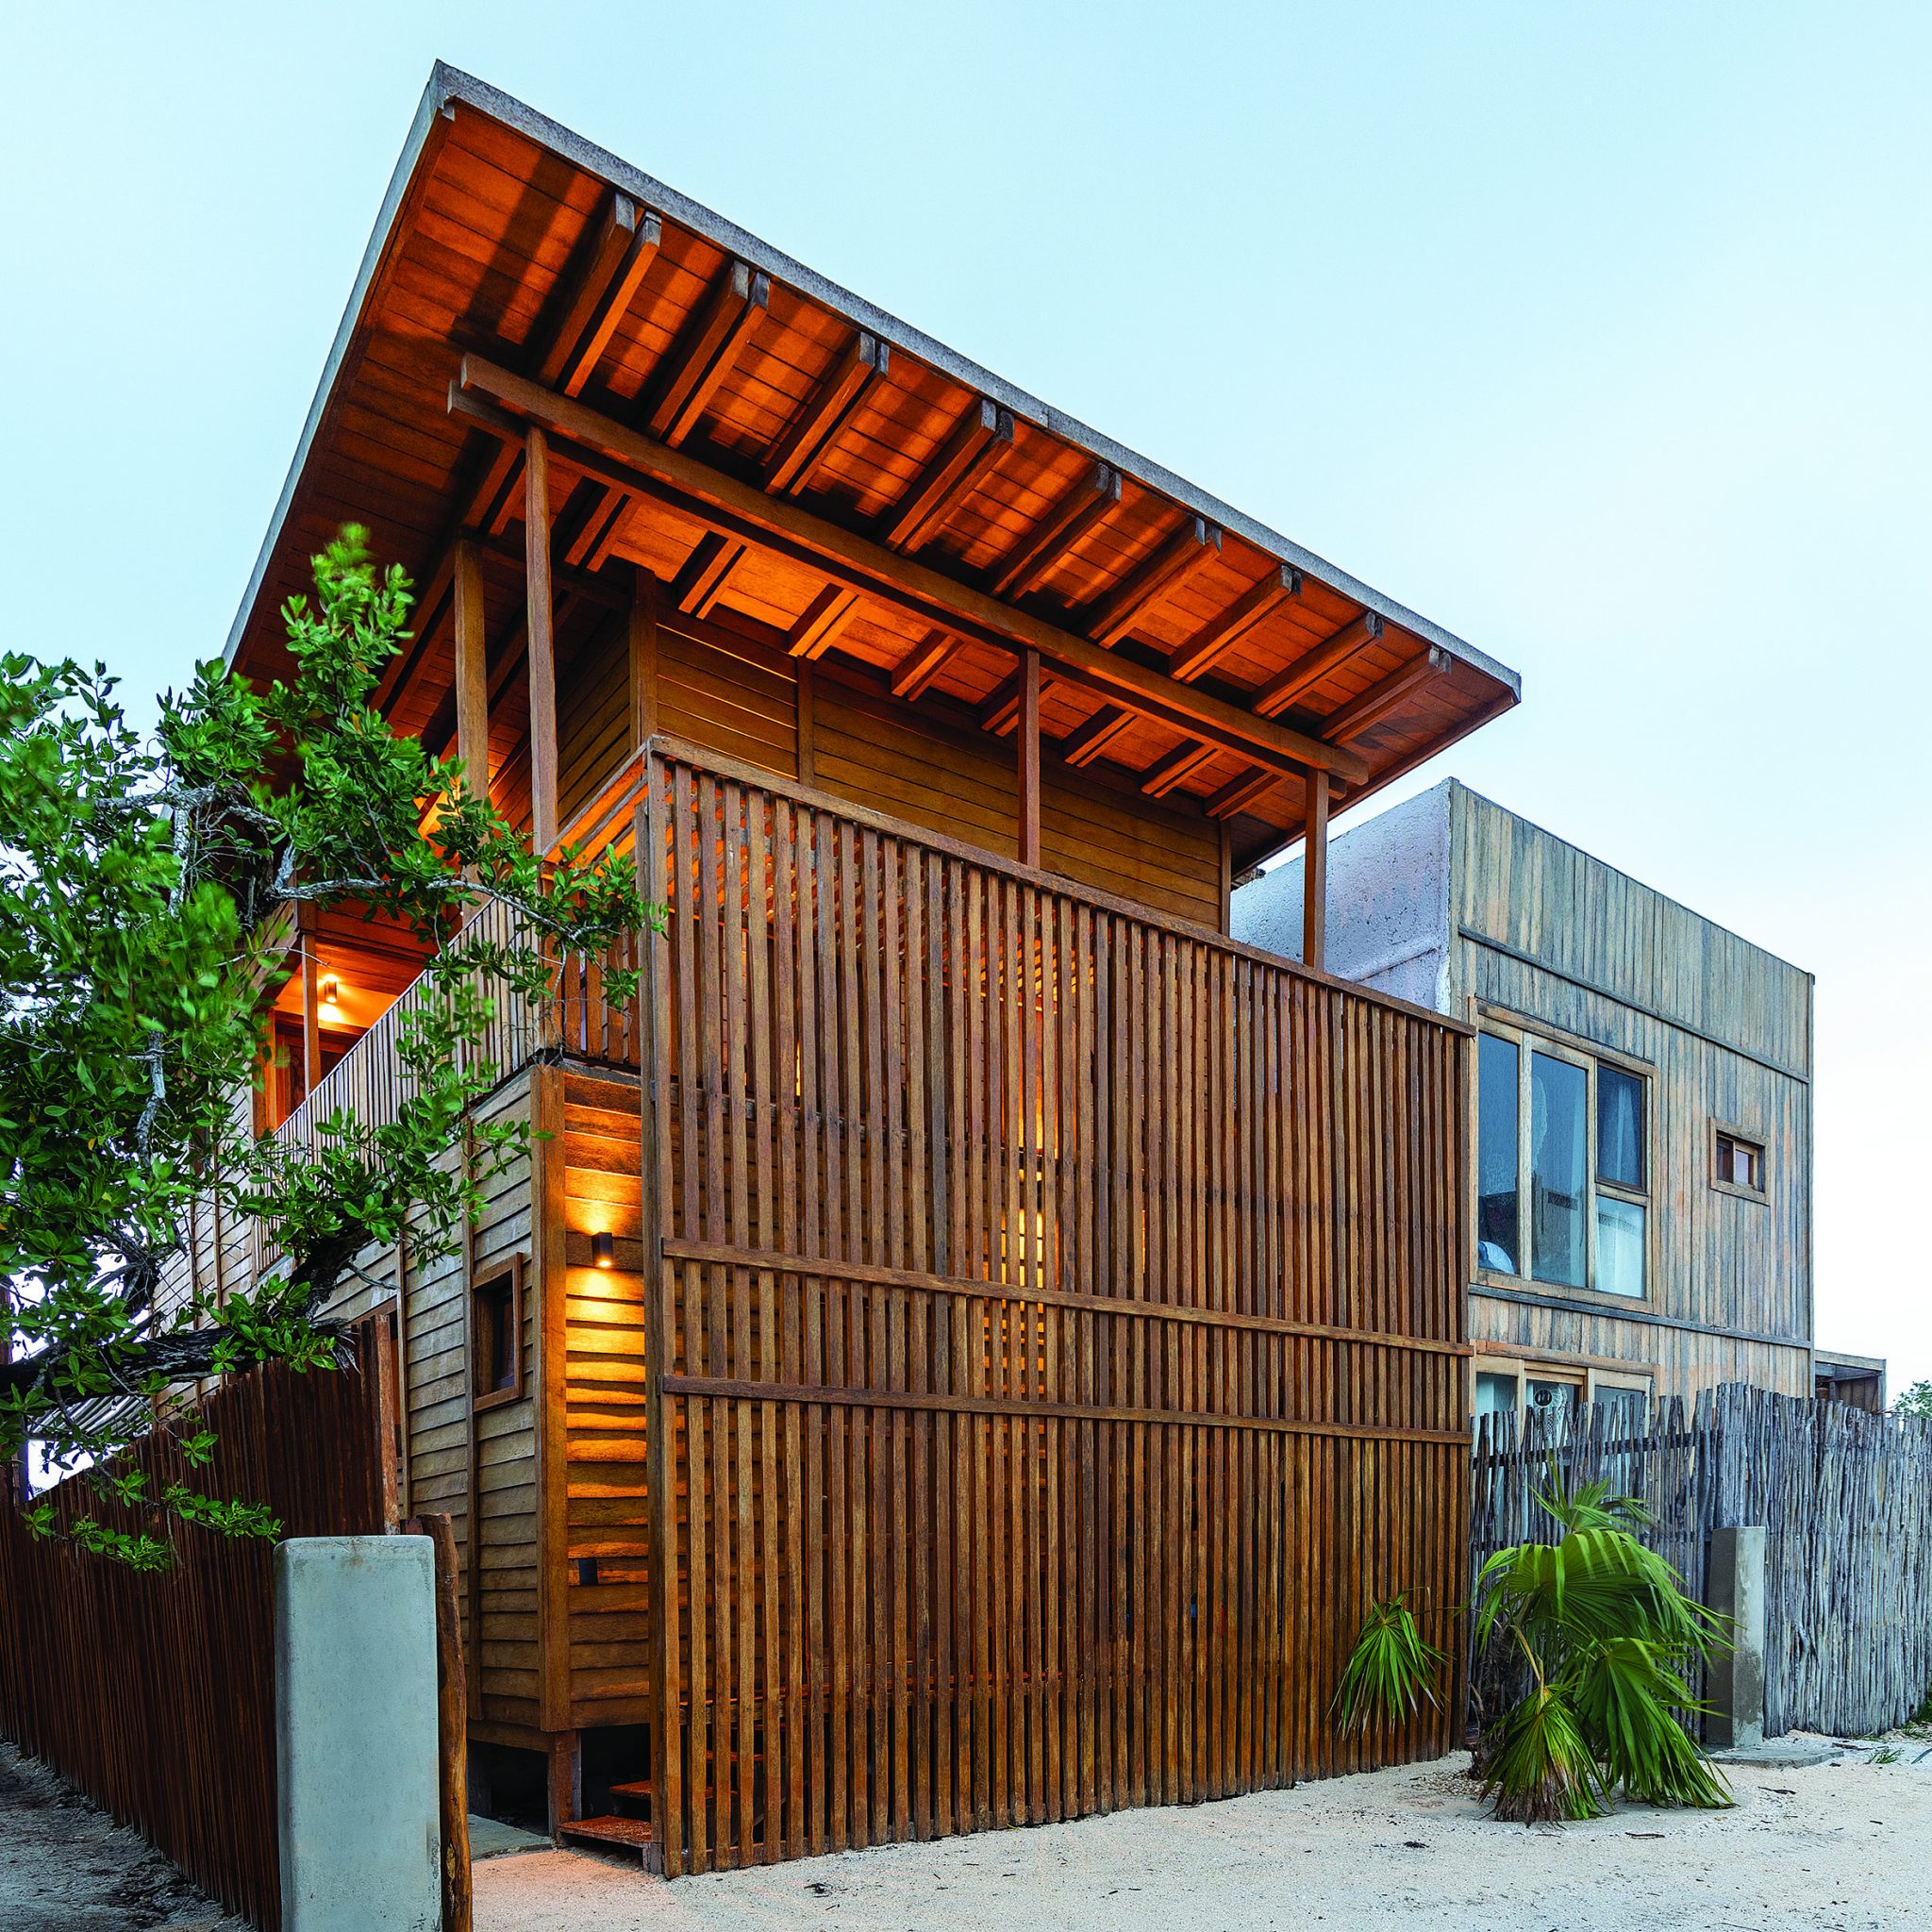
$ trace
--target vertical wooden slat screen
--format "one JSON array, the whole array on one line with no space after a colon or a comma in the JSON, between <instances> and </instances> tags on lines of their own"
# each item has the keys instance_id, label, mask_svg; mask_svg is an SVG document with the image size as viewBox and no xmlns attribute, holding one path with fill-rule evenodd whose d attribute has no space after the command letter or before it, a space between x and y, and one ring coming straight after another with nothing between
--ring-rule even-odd
<instances>
[{"instance_id":1,"label":"vertical wooden slat screen","mask_svg":"<svg viewBox=\"0 0 1932 1932\"><path fill-rule=\"evenodd\" d=\"M658 744L651 754L637 843L670 925L642 950L643 1140L655 1639L659 1671L653 1817L670 1873L1239 1791L1447 1749L1461 1690L1399 1730L1340 1740L1326 1709L1366 1602L1409 1589L1428 1635L1450 1653L1467 1528L1462 1177L1466 1039L1455 1026L786 785Z\"/></svg>"}]
</instances>

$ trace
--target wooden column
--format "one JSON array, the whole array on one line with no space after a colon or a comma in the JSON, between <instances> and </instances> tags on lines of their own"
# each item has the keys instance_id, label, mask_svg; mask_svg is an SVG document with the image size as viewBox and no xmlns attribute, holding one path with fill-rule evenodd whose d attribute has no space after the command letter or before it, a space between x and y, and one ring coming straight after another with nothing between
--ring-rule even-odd
<instances>
[{"instance_id":1,"label":"wooden column","mask_svg":"<svg viewBox=\"0 0 1932 1932\"><path fill-rule=\"evenodd\" d=\"M457 729L458 755L464 763L470 792L483 798L489 797L489 698L486 644L486 618L479 552L472 541L458 540L453 557Z\"/></svg>"},{"instance_id":2,"label":"wooden column","mask_svg":"<svg viewBox=\"0 0 1932 1932\"><path fill-rule=\"evenodd\" d=\"M1303 963L1318 971L1325 970L1325 928L1329 802L1329 777L1327 772L1317 770L1307 774L1304 868Z\"/></svg>"},{"instance_id":3,"label":"wooden column","mask_svg":"<svg viewBox=\"0 0 1932 1932\"><path fill-rule=\"evenodd\" d=\"M1018 858L1021 864L1037 868L1041 862L1040 815L1041 811L1040 724L1041 654L1033 648L1021 653L1019 704L1017 725L1019 809Z\"/></svg>"},{"instance_id":4,"label":"wooden column","mask_svg":"<svg viewBox=\"0 0 1932 1932\"><path fill-rule=\"evenodd\" d=\"M640 747L658 731L658 641L657 615L658 580L652 573L640 569L636 572L628 626L629 688L631 711L631 741L633 749Z\"/></svg>"},{"instance_id":5,"label":"wooden column","mask_svg":"<svg viewBox=\"0 0 1932 1932\"><path fill-rule=\"evenodd\" d=\"M796 776L799 783L808 786L815 786L815 683L812 663L800 659L796 665Z\"/></svg>"},{"instance_id":6,"label":"wooden column","mask_svg":"<svg viewBox=\"0 0 1932 1932\"><path fill-rule=\"evenodd\" d=\"M312 909L305 904L301 909L300 929L305 1095L313 1093L322 1077L319 1012L319 966L314 937Z\"/></svg>"},{"instance_id":7,"label":"wooden column","mask_svg":"<svg viewBox=\"0 0 1932 1932\"><path fill-rule=\"evenodd\" d=\"M551 529L547 441L542 430L533 425L527 430L525 466L525 506L526 624L531 750L531 824L533 847L540 858L548 858L558 833L558 756L551 567Z\"/></svg>"}]
</instances>

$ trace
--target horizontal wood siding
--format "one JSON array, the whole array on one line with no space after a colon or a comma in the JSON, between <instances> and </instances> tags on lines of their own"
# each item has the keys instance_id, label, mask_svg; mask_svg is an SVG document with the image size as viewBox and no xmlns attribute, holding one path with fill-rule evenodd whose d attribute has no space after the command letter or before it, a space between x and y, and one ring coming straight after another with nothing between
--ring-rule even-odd
<instances>
[{"instance_id":1,"label":"horizontal wood siding","mask_svg":"<svg viewBox=\"0 0 1932 1932\"><path fill-rule=\"evenodd\" d=\"M565 1082L567 1256L567 1512L569 1707L572 1725L641 1722L649 1714L648 1500L645 1478L643 1291L640 1245L641 1128L637 1085L570 1075ZM615 1238L618 1266L608 1270L591 1265L590 1238L602 1230ZM578 1574L585 1558L595 1562L594 1576Z\"/></svg>"},{"instance_id":2,"label":"horizontal wood siding","mask_svg":"<svg viewBox=\"0 0 1932 1932\"><path fill-rule=\"evenodd\" d=\"M1430 1638L1449 1648L1467 1529L1462 1247L1466 1041L1452 1025L789 795L656 756L645 841L672 927L649 951L651 1318L653 1558L668 1702L655 1738L655 1824L672 1873L1236 1791L1448 1749L1457 1700L1364 1741L1338 1739L1326 1707L1366 1601L1409 1589Z\"/></svg>"}]
</instances>

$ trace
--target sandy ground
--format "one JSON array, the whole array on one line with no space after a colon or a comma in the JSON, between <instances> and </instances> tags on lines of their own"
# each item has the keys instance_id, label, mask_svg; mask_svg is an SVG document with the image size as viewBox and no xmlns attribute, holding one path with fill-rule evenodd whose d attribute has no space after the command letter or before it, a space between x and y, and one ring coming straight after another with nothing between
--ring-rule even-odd
<instances>
[{"instance_id":1,"label":"sandy ground","mask_svg":"<svg viewBox=\"0 0 1932 1932\"><path fill-rule=\"evenodd\" d=\"M171 1862L40 1765L0 1740L0 1927L6 1932L149 1932L149 1928L171 1928L171 1932L247 1932L242 1921L229 1917L190 1883Z\"/></svg>"},{"instance_id":2,"label":"sandy ground","mask_svg":"<svg viewBox=\"0 0 1932 1932\"><path fill-rule=\"evenodd\" d=\"M718 1927L772 1928L772 1932L949 1932L1010 1926L1027 1932L1102 1932L1141 1927L1185 1932L1316 1926L1471 1928L1471 1932L1695 1928L1932 1927L1932 1740L1895 1739L1890 1763L1870 1746L1854 1747L1840 1762L1793 1769L1732 1769L1737 1808L1707 1815L1626 1808L1593 1824L1530 1830L1490 1821L1462 1771L1466 1757L1190 1808L1136 1811L1068 1824L878 1849L670 1884L593 1855L546 1851L486 1860L475 1867L476 1932L687 1932Z\"/></svg>"}]
</instances>

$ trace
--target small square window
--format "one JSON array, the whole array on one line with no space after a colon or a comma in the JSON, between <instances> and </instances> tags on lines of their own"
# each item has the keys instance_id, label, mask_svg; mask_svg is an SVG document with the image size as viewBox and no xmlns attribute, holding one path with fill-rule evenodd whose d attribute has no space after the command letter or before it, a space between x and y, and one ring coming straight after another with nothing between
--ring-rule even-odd
<instances>
[{"instance_id":1,"label":"small square window","mask_svg":"<svg viewBox=\"0 0 1932 1932\"><path fill-rule=\"evenodd\" d=\"M519 1256L507 1266L495 1268L477 1282L472 1295L472 1341L474 1389L478 1407L513 1399L522 1393L523 1382L521 1294L523 1263Z\"/></svg>"},{"instance_id":2,"label":"small square window","mask_svg":"<svg viewBox=\"0 0 1932 1932\"><path fill-rule=\"evenodd\" d=\"M1766 1167L1764 1143L1746 1138L1736 1130L1719 1125L1714 1130L1713 1179L1720 1188L1729 1191L1762 1195L1766 1189Z\"/></svg>"}]
</instances>

